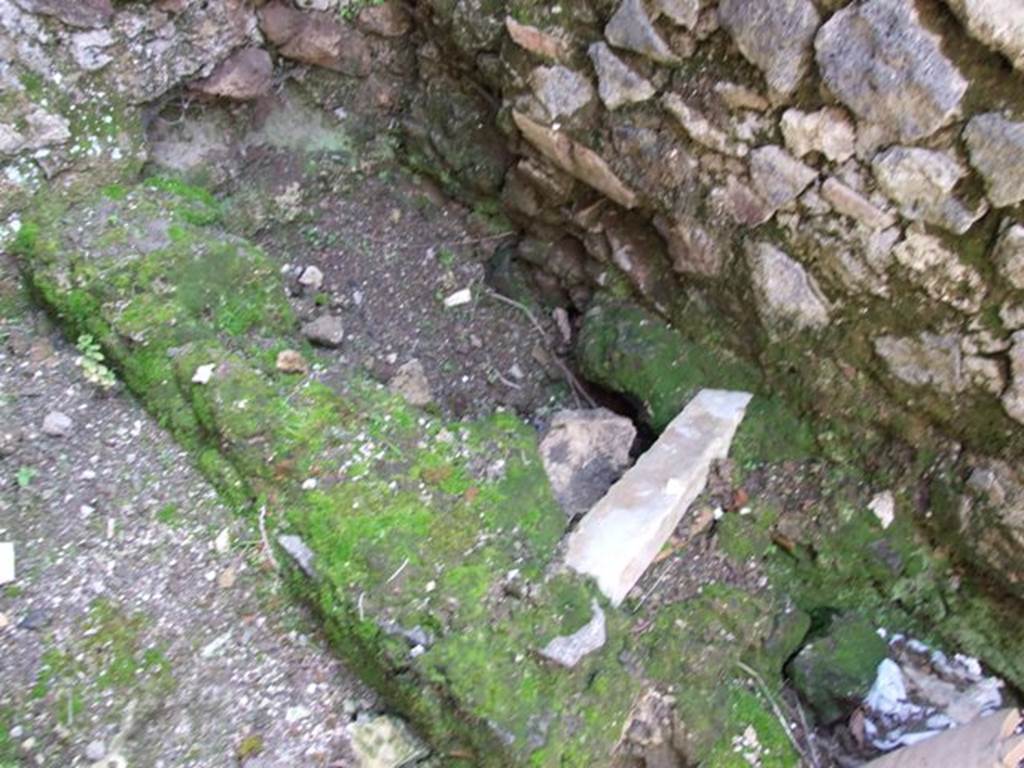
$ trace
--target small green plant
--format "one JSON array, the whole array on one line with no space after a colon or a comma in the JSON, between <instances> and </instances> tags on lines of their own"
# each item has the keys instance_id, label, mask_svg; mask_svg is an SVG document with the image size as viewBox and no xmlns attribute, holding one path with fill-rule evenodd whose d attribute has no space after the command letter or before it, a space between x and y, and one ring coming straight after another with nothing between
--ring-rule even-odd
<instances>
[{"instance_id":1,"label":"small green plant","mask_svg":"<svg viewBox=\"0 0 1024 768\"><path fill-rule=\"evenodd\" d=\"M80 354L75 363L82 369L85 379L103 389L110 389L116 385L116 378L114 374L105 363L105 357L97 341L89 334L81 334L75 344Z\"/></svg>"},{"instance_id":2,"label":"small green plant","mask_svg":"<svg viewBox=\"0 0 1024 768\"><path fill-rule=\"evenodd\" d=\"M27 488L36 474L36 470L30 467L23 466L19 468L16 474L16 481L19 487L23 488Z\"/></svg>"}]
</instances>

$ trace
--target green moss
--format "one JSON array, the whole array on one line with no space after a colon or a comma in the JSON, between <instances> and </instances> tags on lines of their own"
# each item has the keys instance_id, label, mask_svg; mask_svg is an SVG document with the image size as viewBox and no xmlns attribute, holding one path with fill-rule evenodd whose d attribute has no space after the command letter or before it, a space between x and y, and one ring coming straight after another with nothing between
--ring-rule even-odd
<instances>
[{"instance_id":1,"label":"green moss","mask_svg":"<svg viewBox=\"0 0 1024 768\"><path fill-rule=\"evenodd\" d=\"M734 682L730 685L725 707L727 718L720 737L701 764L707 768L748 768L752 763L767 768L794 768L802 764L782 726L771 711L768 703L762 701L760 697ZM747 754L757 759L754 763L747 759ZM755 737L752 744L750 737L751 731Z\"/></svg>"},{"instance_id":2,"label":"green moss","mask_svg":"<svg viewBox=\"0 0 1024 768\"><path fill-rule=\"evenodd\" d=\"M13 711L6 707L0 707L0 768L16 768L18 756L17 746L10 734L13 718Z\"/></svg>"}]
</instances>

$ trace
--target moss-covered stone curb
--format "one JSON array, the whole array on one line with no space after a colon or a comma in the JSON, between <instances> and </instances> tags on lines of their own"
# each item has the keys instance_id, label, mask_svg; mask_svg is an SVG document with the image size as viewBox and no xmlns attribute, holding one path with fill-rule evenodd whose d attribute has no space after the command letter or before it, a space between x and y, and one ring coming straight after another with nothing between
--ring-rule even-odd
<instances>
[{"instance_id":1,"label":"moss-covered stone curb","mask_svg":"<svg viewBox=\"0 0 1024 768\"><path fill-rule=\"evenodd\" d=\"M796 763L778 725L736 670L744 657L774 686L803 633L778 634L783 600L770 591L754 596L723 585L665 610L654 623L640 623L631 611L605 607L608 640L574 669L557 668L537 653L553 637L573 632L588 621L596 591L589 582L551 569L566 522L552 495L529 427L505 412L477 423L451 423L414 411L354 370L335 383L277 372L273 360L283 347L303 348L274 265L259 250L219 229L220 205L202 191L159 179L133 190L111 189L87 203L42 202L21 230L17 249L27 277L39 298L59 317L72 337L84 332L96 337L128 386L192 453L197 463L236 507L264 512L271 532L297 532L315 553L315 580L289 569L295 588L317 606L334 645L392 704L428 734L449 765L611 766L634 708L650 690L677 694L675 711L690 760L729 754L729 740L753 724L763 743L778 743L772 765ZM197 368L211 364L214 374L205 384L193 381Z\"/></svg>"}]
</instances>

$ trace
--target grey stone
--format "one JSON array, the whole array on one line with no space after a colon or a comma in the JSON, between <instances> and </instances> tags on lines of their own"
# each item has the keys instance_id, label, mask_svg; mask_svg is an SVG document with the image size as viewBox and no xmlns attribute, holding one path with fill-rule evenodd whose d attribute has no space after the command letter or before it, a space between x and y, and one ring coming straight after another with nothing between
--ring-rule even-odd
<instances>
[{"instance_id":1,"label":"grey stone","mask_svg":"<svg viewBox=\"0 0 1024 768\"><path fill-rule=\"evenodd\" d=\"M929 136L955 118L968 82L940 49L938 37L923 29L912 0L868 0L850 5L836 12L820 30L815 40L816 57L825 85L860 118L880 125L902 140L909 142Z\"/></svg>"},{"instance_id":2,"label":"grey stone","mask_svg":"<svg viewBox=\"0 0 1024 768\"><path fill-rule=\"evenodd\" d=\"M598 92L603 103L610 110L615 110L625 105L649 100L656 92L651 83L617 57L605 43L597 42L590 46L588 52L599 80Z\"/></svg>"},{"instance_id":3,"label":"grey stone","mask_svg":"<svg viewBox=\"0 0 1024 768\"><path fill-rule=\"evenodd\" d=\"M701 8L701 0L653 0L652 7L656 14L660 16L665 16L672 20L675 24L684 26L691 31L695 28L699 19Z\"/></svg>"},{"instance_id":4,"label":"grey stone","mask_svg":"<svg viewBox=\"0 0 1024 768\"><path fill-rule=\"evenodd\" d=\"M807 70L810 59L811 44L821 20L817 10L811 0L721 0L718 9L718 17L722 27L728 30L745 58L763 71L769 87L782 94L791 94L797 89Z\"/></svg>"},{"instance_id":5,"label":"grey stone","mask_svg":"<svg viewBox=\"0 0 1024 768\"><path fill-rule=\"evenodd\" d=\"M908 219L928 222L962 235L987 211L987 205L982 204L972 210L954 196L954 188L968 172L956 158L947 152L911 147L895 146L876 155L872 163L874 174L882 191L899 205L902 215Z\"/></svg>"},{"instance_id":6,"label":"grey stone","mask_svg":"<svg viewBox=\"0 0 1024 768\"><path fill-rule=\"evenodd\" d=\"M1014 224L1004 231L997 242L993 253L993 257L1003 276L1017 289L1024 290L1024 225Z\"/></svg>"},{"instance_id":7,"label":"grey stone","mask_svg":"<svg viewBox=\"0 0 1024 768\"><path fill-rule=\"evenodd\" d=\"M323 315L303 325L302 332L306 339L316 345L329 348L337 348L341 346L345 337L344 325L341 318L333 315Z\"/></svg>"},{"instance_id":8,"label":"grey stone","mask_svg":"<svg viewBox=\"0 0 1024 768\"><path fill-rule=\"evenodd\" d=\"M1010 351L1011 382L1002 398L1002 404L1008 415L1018 422L1024 424L1024 331L1017 331L1012 335L1013 345Z\"/></svg>"},{"instance_id":9,"label":"grey stone","mask_svg":"<svg viewBox=\"0 0 1024 768\"><path fill-rule=\"evenodd\" d=\"M560 65L536 67L530 74L529 82L534 94L544 107L551 119L556 119L562 116L570 117L591 102L594 97L594 90L590 81L580 73Z\"/></svg>"},{"instance_id":10,"label":"grey stone","mask_svg":"<svg viewBox=\"0 0 1024 768\"><path fill-rule=\"evenodd\" d=\"M664 107L681 125L693 141L717 152L736 157L745 157L749 152L749 148L745 143L734 141L725 132L713 125L702 112L690 106L677 94L670 93L664 95L661 100Z\"/></svg>"},{"instance_id":11,"label":"grey stone","mask_svg":"<svg viewBox=\"0 0 1024 768\"><path fill-rule=\"evenodd\" d=\"M52 411L45 416L42 426L42 432L48 436L59 437L64 437L70 434L73 426L72 419L63 413L58 411Z\"/></svg>"},{"instance_id":12,"label":"grey stone","mask_svg":"<svg viewBox=\"0 0 1024 768\"><path fill-rule=\"evenodd\" d=\"M814 112L809 113L796 109L789 109L783 114L780 127L787 147L798 157L802 157L811 152L819 152L829 160L835 162L844 162L854 155L856 139L855 129L845 110L837 107L826 107Z\"/></svg>"},{"instance_id":13,"label":"grey stone","mask_svg":"<svg viewBox=\"0 0 1024 768\"><path fill-rule=\"evenodd\" d=\"M27 132L26 146L33 149L42 148L64 143L71 138L70 122L61 115L48 112L41 108L36 108L26 116Z\"/></svg>"},{"instance_id":14,"label":"grey stone","mask_svg":"<svg viewBox=\"0 0 1024 768\"><path fill-rule=\"evenodd\" d=\"M311 578L316 578L315 555L302 538L296 535L288 534L278 535L278 542L281 547L295 562L305 575Z\"/></svg>"},{"instance_id":15,"label":"grey stone","mask_svg":"<svg viewBox=\"0 0 1024 768\"><path fill-rule=\"evenodd\" d=\"M909 231L903 241L896 245L893 251L896 261L906 269L913 280L930 296L963 312L972 314L978 312L986 291L984 280L974 269L961 262L956 253L950 249L937 237L916 231Z\"/></svg>"},{"instance_id":16,"label":"grey stone","mask_svg":"<svg viewBox=\"0 0 1024 768\"><path fill-rule=\"evenodd\" d=\"M752 396L748 393L717 390L701 390L669 425L655 443L584 518L568 538L565 563L579 573L592 576L601 590L614 605L619 605L647 569L706 484L712 462L726 457L733 438Z\"/></svg>"},{"instance_id":17,"label":"grey stone","mask_svg":"<svg viewBox=\"0 0 1024 768\"><path fill-rule=\"evenodd\" d=\"M28 12L54 16L69 26L85 28L93 28L105 26L110 22L114 14L114 10L111 0L16 0L16 4Z\"/></svg>"},{"instance_id":18,"label":"grey stone","mask_svg":"<svg viewBox=\"0 0 1024 768\"><path fill-rule=\"evenodd\" d=\"M361 716L347 727L353 751L361 768L406 768L428 757L430 752L424 743L416 737L404 721L391 715L377 715L375 716Z\"/></svg>"},{"instance_id":19,"label":"grey stone","mask_svg":"<svg viewBox=\"0 0 1024 768\"><path fill-rule=\"evenodd\" d=\"M592 600L592 617L590 621L578 630L570 635L554 637L540 652L542 656L564 667L573 668L587 655L600 649L606 643L606 621L604 612L596 600Z\"/></svg>"},{"instance_id":20,"label":"grey stone","mask_svg":"<svg viewBox=\"0 0 1024 768\"><path fill-rule=\"evenodd\" d=\"M623 0L618 9L605 27L605 37L613 46L638 53L660 63L671 64L679 60L655 29L640 0Z\"/></svg>"},{"instance_id":21,"label":"grey stone","mask_svg":"<svg viewBox=\"0 0 1024 768\"><path fill-rule=\"evenodd\" d=\"M1003 53L1017 70L1024 71L1024 6L1017 0L945 0L948 4L965 24L970 34L990 47Z\"/></svg>"},{"instance_id":22,"label":"grey stone","mask_svg":"<svg viewBox=\"0 0 1024 768\"><path fill-rule=\"evenodd\" d=\"M101 760L105 757L107 751L106 746L102 740L92 740L86 747L84 752L85 758L91 762L97 762Z\"/></svg>"},{"instance_id":23,"label":"grey stone","mask_svg":"<svg viewBox=\"0 0 1024 768\"><path fill-rule=\"evenodd\" d=\"M298 282L304 288L314 292L318 291L322 288L324 280L323 272L317 267L312 265L304 268L300 275Z\"/></svg>"},{"instance_id":24,"label":"grey stone","mask_svg":"<svg viewBox=\"0 0 1024 768\"><path fill-rule=\"evenodd\" d=\"M874 351L886 364L891 374L900 381L913 386L931 389L947 395L957 395L974 387L997 395L1005 385L1005 379L997 361L984 357L964 354L962 337L956 334L938 334L923 332L915 337L880 336L873 341Z\"/></svg>"},{"instance_id":25,"label":"grey stone","mask_svg":"<svg viewBox=\"0 0 1024 768\"><path fill-rule=\"evenodd\" d=\"M999 313L1000 319L1008 329L1015 330L1024 328L1024 304L1006 302L1000 308Z\"/></svg>"},{"instance_id":26,"label":"grey stone","mask_svg":"<svg viewBox=\"0 0 1024 768\"><path fill-rule=\"evenodd\" d=\"M114 43L114 38L108 30L101 29L77 33L71 36L71 53L78 67L86 71L96 71L103 68L114 59L106 50Z\"/></svg>"},{"instance_id":27,"label":"grey stone","mask_svg":"<svg viewBox=\"0 0 1024 768\"><path fill-rule=\"evenodd\" d=\"M603 408L587 410L565 410L557 412L539 446L542 460L556 497L570 519L583 515L604 495L612 484L619 479L630 463L629 452L637 432L632 421Z\"/></svg>"},{"instance_id":28,"label":"grey stone","mask_svg":"<svg viewBox=\"0 0 1024 768\"><path fill-rule=\"evenodd\" d=\"M756 193L775 210L783 207L794 201L818 176L816 171L794 158L780 146L769 145L750 151L750 174Z\"/></svg>"},{"instance_id":29,"label":"grey stone","mask_svg":"<svg viewBox=\"0 0 1024 768\"><path fill-rule=\"evenodd\" d=\"M759 316L770 333L776 335L789 329L806 330L820 329L828 325L830 310L829 304L813 276L808 273L800 263L769 243L754 243L747 246L747 255Z\"/></svg>"},{"instance_id":30,"label":"grey stone","mask_svg":"<svg viewBox=\"0 0 1024 768\"><path fill-rule=\"evenodd\" d=\"M1024 549L1024 477L1018 464L978 457L971 457L974 468L967 482L969 492L956 510L959 526L954 538L970 557L988 573L1019 597L1024 596L1024 559L1019 555Z\"/></svg>"},{"instance_id":31,"label":"grey stone","mask_svg":"<svg viewBox=\"0 0 1024 768\"><path fill-rule=\"evenodd\" d=\"M964 135L972 165L985 179L988 199L997 207L1013 206L1024 200L1024 122L1016 122L1008 120L998 113L987 113L973 117L965 128Z\"/></svg>"},{"instance_id":32,"label":"grey stone","mask_svg":"<svg viewBox=\"0 0 1024 768\"><path fill-rule=\"evenodd\" d=\"M25 137L12 125L0 123L0 154L13 154L19 151L25 144Z\"/></svg>"},{"instance_id":33,"label":"grey stone","mask_svg":"<svg viewBox=\"0 0 1024 768\"><path fill-rule=\"evenodd\" d=\"M830 177L822 184L821 191L822 196L837 212L850 217L873 229L879 230L894 226L896 219L892 214L882 210L861 194L834 177Z\"/></svg>"},{"instance_id":34,"label":"grey stone","mask_svg":"<svg viewBox=\"0 0 1024 768\"><path fill-rule=\"evenodd\" d=\"M433 394L422 363L416 359L411 359L400 367L389 383L389 390L393 393L402 396L409 404L419 407L425 406L433 401Z\"/></svg>"}]
</instances>

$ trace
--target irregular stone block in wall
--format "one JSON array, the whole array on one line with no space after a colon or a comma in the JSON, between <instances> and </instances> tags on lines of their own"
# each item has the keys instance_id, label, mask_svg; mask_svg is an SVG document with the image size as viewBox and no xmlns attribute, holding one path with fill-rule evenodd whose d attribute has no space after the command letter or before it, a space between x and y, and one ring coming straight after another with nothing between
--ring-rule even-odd
<instances>
[{"instance_id":1,"label":"irregular stone block in wall","mask_svg":"<svg viewBox=\"0 0 1024 768\"><path fill-rule=\"evenodd\" d=\"M1024 549L1024 478L1020 467L1001 461L982 459L971 459L975 465L966 483L970 493L956 509L959 527L957 541L970 557L984 567L988 574L1000 580L1019 596L1024 596L1024 559L1019 555Z\"/></svg>"},{"instance_id":2,"label":"irregular stone block in wall","mask_svg":"<svg viewBox=\"0 0 1024 768\"><path fill-rule=\"evenodd\" d=\"M511 17L507 17L505 21L506 27L510 37L517 45L539 57L553 61L562 61L568 58L570 54L570 47L561 39L531 26L520 23Z\"/></svg>"},{"instance_id":3,"label":"irregular stone block in wall","mask_svg":"<svg viewBox=\"0 0 1024 768\"><path fill-rule=\"evenodd\" d=\"M698 22L702 5L701 0L654 0L652 7L655 13L660 16L665 16L672 20L675 24L683 26L690 30L694 29Z\"/></svg>"},{"instance_id":4,"label":"irregular stone block in wall","mask_svg":"<svg viewBox=\"0 0 1024 768\"><path fill-rule=\"evenodd\" d=\"M985 179L987 196L995 207L1011 206L1024 201L1024 122L1011 121L994 112L976 116L971 119L964 131L964 138L968 148L971 164Z\"/></svg>"},{"instance_id":5,"label":"irregular stone block in wall","mask_svg":"<svg viewBox=\"0 0 1024 768\"><path fill-rule=\"evenodd\" d=\"M965 354L963 350L963 338L955 333L942 335L925 332L916 337L880 336L873 343L876 354L883 360L894 377L909 385L928 388L947 395L961 394L974 386L997 395L1005 385L1005 379L998 362L989 358Z\"/></svg>"},{"instance_id":6,"label":"irregular stone block in wall","mask_svg":"<svg viewBox=\"0 0 1024 768\"><path fill-rule=\"evenodd\" d=\"M279 2L273 2L260 10L260 26L269 41L277 47L282 56L307 64L318 66L356 76L364 76L369 73L371 65L371 53L368 45L360 33L336 21L333 15L325 13L305 13Z\"/></svg>"},{"instance_id":7,"label":"irregular stone block in wall","mask_svg":"<svg viewBox=\"0 0 1024 768\"><path fill-rule=\"evenodd\" d=\"M571 520L587 512L607 491L611 484L619 479L630 462L630 450L636 435L636 429L631 420L603 408L585 410L563 410L555 414L547 431L540 443L540 454L557 500Z\"/></svg>"},{"instance_id":8,"label":"irregular stone block in wall","mask_svg":"<svg viewBox=\"0 0 1024 768\"><path fill-rule=\"evenodd\" d=\"M590 149L574 141L564 134L537 123L519 112L513 112L513 120L526 139L545 157L566 172L606 195L610 199L626 208L633 208L636 204L636 194L618 179L603 159Z\"/></svg>"},{"instance_id":9,"label":"irregular stone block in wall","mask_svg":"<svg viewBox=\"0 0 1024 768\"><path fill-rule=\"evenodd\" d=\"M607 44L599 42L591 45L588 50L589 55L599 79L599 95L606 108L614 110L628 104L637 103L650 99L656 92L651 83L626 64L613 53Z\"/></svg>"},{"instance_id":10,"label":"irregular stone block in wall","mask_svg":"<svg viewBox=\"0 0 1024 768\"><path fill-rule=\"evenodd\" d=\"M861 119L878 124L904 141L913 141L929 136L955 118L968 82L940 50L938 37L923 28L912 0L868 0L863 3L854 3L835 13L821 29L815 39L816 57L824 80L829 89Z\"/></svg>"},{"instance_id":11,"label":"irregular stone block in wall","mask_svg":"<svg viewBox=\"0 0 1024 768\"><path fill-rule=\"evenodd\" d=\"M820 16L811 0L721 0L718 12L721 25L730 33L744 57L763 71L767 83L774 90L787 95L795 91L806 73L810 59L811 44L820 23Z\"/></svg>"},{"instance_id":12,"label":"irregular stone block in wall","mask_svg":"<svg viewBox=\"0 0 1024 768\"><path fill-rule=\"evenodd\" d=\"M1017 289L1024 290L1024 225L1015 224L1007 228L1000 237L994 250L993 257L1004 277Z\"/></svg>"},{"instance_id":13,"label":"irregular stone block in wall","mask_svg":"<svg viewBox=\"0 0 1024 768\"><path fill-rule=\"evenodd\" d=\"M808 273L801 264L773 245L764 242L748 244L747 254L759 317L772 335L792 329L820 329L828 324L830 311L829 304L813 276Z\"/></svg>"},{"instance_id":14,"label":"irregular stone block in wall","mask_svg":"<svg viewBox=\"0 0 1024 768\"><path fill-rule=\"evenodd\" d=\"M566 562L574 571L594 577L602 592L616 605L620 604L648 567L706 484L711 462L727 457L730 445L752 396L748 393L719 390L701 390L669 425L658 440L587 515L568 539Z\"/></svg>"},{"instance_id":15,"label":"irregular stone block in wall","mask_svg":"<svg viewBox=\"0 0 1024 768\"><path fill-rule=\"evenodd\" d=\"M245 48L233 54L218 65L209 77L192 84L191 88L207 95L241 101L254 99L269 93L272 85L272 76L273 64L270 56L265 50L258 48Z\"/></svg>"},{"instance_id":16,"label":"irregular stone block in wall","mask_svg":"<svg viewBox=\"0 0 1024 768\"><path fill-rule=\"evenodd\" d=\"M1012 335L1013 345L1010 351L1011 383L1003 396L1002 401L1004 408L1009 416L1024 425L1024 331L1018 331Z\"/></svg>"},{"instance_id":17,"label":"irregular stone block in wall","mask_svg":"<svg viewBox=\"0 0 1024 768\"><path fill-rule=\"evenodd\" d=\"M954 188L967 174L966 168L950 153L914 147L895 146L876 155L872 163L874 174L883 192L898 204L904 217L913 220L922 220L963 235L987 210L987 205L981 204L972 210L953 195Z\"/></svg>"},{"instance_id":18,"label":"irregular stone block in wall","mask_svg":"<svg viewBox=\"0 0 1024 768\"><path fill-rule=\"evenodd\" d=\"M843 109L836 107L826 107L818 111L809 113L796 109L789 109L782 115L781 128L786 145L798 158L812 152L819 152L829 160L835 162L846 162L855 152L856 135L854 126Z\"/></svg>"},{"instance_id":19,"label":"irregular stone block in wall","mask_svg":"<svg viewBox=\"0 0 1024 768\"><path fill-rule=\"evenodd\" d=\"M795 159L781 147L774 145L769 145L753 150L750 154L750 172L754 187L759 196L775 210L784 207L796 199L817 177L817 171Z\"/></svg>"},{"instance_id":20,"label":"irregular stone block in wall","mask_svg":"<svg viewBox=\"0 0 1024 768\"><path fill-rule=\"evenodd\" d=\"M930 296L963 312L972 314L978 312L986 292L985 282L975 270L961 262L957 255L945 245L940 238L920 232L909 231L905 239L894 247L893 253L897 261L910 273L910 277Z\"/></svg>"},{"instance_id":21,"label":"irregular stone block in wall","mask_svg":"<svg viewBox=\"0 0 1024 768\"><path fill-rule=\"evenodd\" d=\"M990 47L1003 53L1017 70L1024 71L1024 5L1018 0L945 0L948 4L965 24L970 34Z\"/></svg>"},{"instance_id":22,"label":"irregular stone block in wall","mask_svg":"<svg viewBox=\"0 0 1024 768\"><path fill-rule=\"evenodd\" d=\"M664 107L681 125L693 141L715 151L736 157L745 157L750 151L746 143L734 141L723 131L712 124L702 112L686 104L684 100L677 94L672 93L664 95L661 101Z\"/></svg>"},{"instance_id":23,"label":"irregular stone block in wall","mask_svg":"<svg viewBox=\"0 0 1024 768\"><path fill-rule=\"evenodd\" d=\"M655 29L640 0L623 0L618 9L605 27L605 37L613 46L638 53L658 62L668 64L677 63L679 60Z\"/></svg>"},{"instance_id":24,"label":"irregular stone block in wall","mask_svg":"<svg viewBox=\"0 0 1024 768\"><path fill-rule=\"evenodd\" d=\"M536 67L529 76L530 87L549 115L553 119L563 116L572 116L592 101L595 94L590 81L580 73L560 65Z\"/></svg>"},{"instance_id":25,"label":"irregular stone block in wall","mask_svg":"<svg viewBox=\"0 0 1024 768\"><path fill-rule=\"evenodd\" d=\"M837 212L850 217L873 229L885 229L895 224L896 220L895 216L879 208L859 192L846 185L834 177L830 177L822 184L821 191L822 196Z\"/></svg>"},{"instance_id":26,"label":"irregular stone block in wall","mask_svg":"<svg viewBox=\"0 0 1024 768\"><path fill-rule=\"evenodd\" d=\"M16 4L27 12L52 16L71 26L83 28L94 28L106 26L112 19L114 12L111 0L16 0Z\"/></svg>"}]
</instances>

